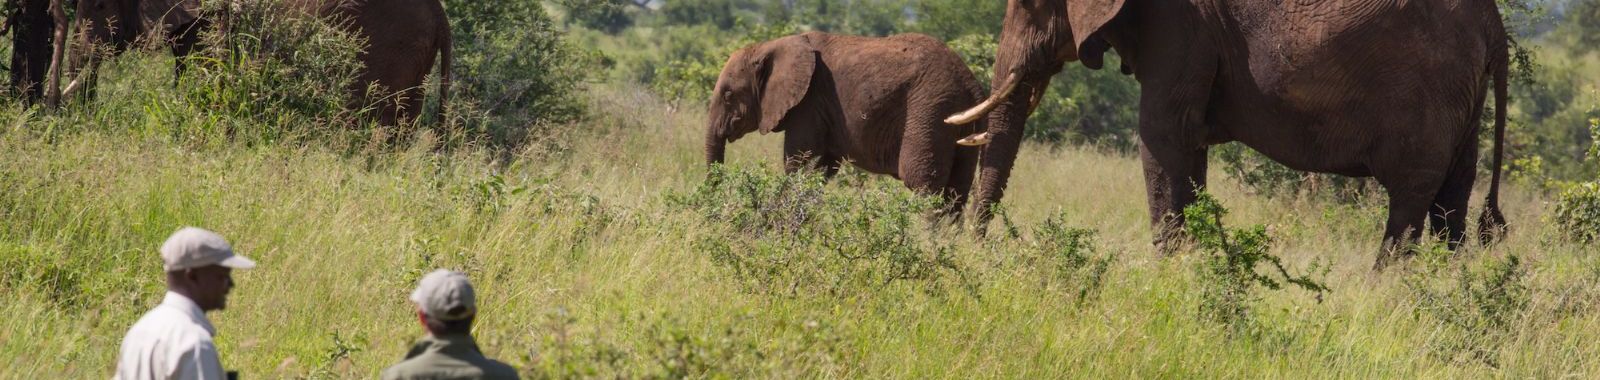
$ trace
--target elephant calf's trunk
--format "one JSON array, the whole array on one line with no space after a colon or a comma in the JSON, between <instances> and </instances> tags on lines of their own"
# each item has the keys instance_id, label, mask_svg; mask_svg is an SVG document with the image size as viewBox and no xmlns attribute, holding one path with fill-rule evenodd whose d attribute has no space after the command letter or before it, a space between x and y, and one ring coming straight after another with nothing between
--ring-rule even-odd
<instances>
[{"instance_id":1,"label":"elephant calf's trunk","mask_svg":"<svg viewBox=\"0 0 1600 380\"><path fill-rule=\"evenodd\" d=\"M708 165L720 164L725 161L726 140L716 133L708 133L705 143L705 152Z\"/></svg>"}]
</instances>

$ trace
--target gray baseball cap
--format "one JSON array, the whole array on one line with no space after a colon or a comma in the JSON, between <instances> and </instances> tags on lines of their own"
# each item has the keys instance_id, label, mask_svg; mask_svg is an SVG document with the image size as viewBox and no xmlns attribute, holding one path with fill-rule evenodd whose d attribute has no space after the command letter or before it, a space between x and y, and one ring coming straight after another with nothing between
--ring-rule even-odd
<instances>
[{"instance_id":1,"label":"gray baseball cap","mask_svg":"<svg viewBox=\"0 0 1600 380\"><path fill-rule=\"evenodd\" d=\"M464 320L472 317L476 313L475 293L465 274L448 270L440 269L424 276L420 281L418 286L410 296L410 300L418 306L420 310L433 319L444 321Z\"/></svg>"},{"instance_id":2,"label":"gray baseball cap","mask_svg":"<svg viewBox=\"0 0 1600 380\"><path fill-rule=\"evenodd\" d=\"M164 269L169 272L218 265L234 269L252 269L257 264L251 259L235 254L229 243L218 234L204 229L193 227L184 227L172 234L161 246L160 251L164 264Z\"/></svg>"}]
</instances>

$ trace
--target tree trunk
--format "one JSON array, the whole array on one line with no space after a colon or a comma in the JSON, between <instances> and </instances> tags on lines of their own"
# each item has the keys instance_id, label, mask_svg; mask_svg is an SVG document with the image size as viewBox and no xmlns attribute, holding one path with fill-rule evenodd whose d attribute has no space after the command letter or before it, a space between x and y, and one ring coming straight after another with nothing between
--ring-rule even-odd
<instances>
[{"instance_id":1,"label":"tree trunk","mask_svg":"<svg viewBox=\"0 0 1600 380\"><path fill-rule=\"evenodd\" d=\"M61 91L60 86L61 67L65 58L66 41L68 24L67 26L65 11L62 7L62 0L50 0L50 12L54 21L53 50L51 57L47 82L45 90L45 98L47 105L53 108L60 106Z\"/></svg>"}]
</instances>

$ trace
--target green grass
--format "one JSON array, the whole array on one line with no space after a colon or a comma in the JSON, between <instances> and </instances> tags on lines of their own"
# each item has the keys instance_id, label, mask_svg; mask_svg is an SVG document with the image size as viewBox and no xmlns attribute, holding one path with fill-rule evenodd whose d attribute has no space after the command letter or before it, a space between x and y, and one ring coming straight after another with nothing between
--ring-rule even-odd
<instances>
[{"instance_id":1,"label":"green grass","mask_svg":"<svg viewBox=\"0 0 1600 380\"><path fill-rule=\"evenodd\" d=\"M675 112L637 87L598 85L587 100L599 115L589 122L551 128L537 142L508 155L469 146L438 150L424 139L401 148L374 148L357 137L341 142L229 142L198 110L178 108L167 86L136 87L143 83L166 83L157 63L142 74L112 82L95 105L50 116L9 106L0 113L0 280L0 378L99 378L111 374L122 334L162 294L156 246L179 226L196 225L219 231L262 267L241 273L228 310L213 314L225 366L252 378L370 378L399 359L420 332L405 297L420 275L437 266L466 270L479 288L482 311L476 332L483 350L534 377L1169 378L1216 377L1247 378L1593 378L1600 372L1600 258L1593 249L1556 243L1544 219L1550 197L1513 186L1504 199L1513 230L1503 243L1446 257L1426 256L1381 273L1371 273L1384 213L1381 199L1351 204L1254 196L1215 172L1211 192L1229 211L1229 226L1265 224L1276 255L1297 272L1319 260L1332 266L1324 281L1333 290L1319 303L1302 290L1263 291L1251 303L1252 327L1244 334L1200 316L1203 252L1159 258L1151 248L1138 160L1082 148L1026 146L1004 204L1022 238L1008 238L998 219L987 238L915 222L903 247L922 253L946 250L959 275L818 285L813 277L791 277L790 291L762 291L705 249L706 240L771 249L802 269L871 274L889 259L836 260L816 242L754 237L673 198L692 194L706 176L700 149L704 116L697 105ZM1092 256L1111 258L1100 279L1063 275L1050 253L1064 244L1037 235L1052 229L1092 229ZM888 179L849 174L823 188L826 199L894 206L913 197ZM778 136L744 139L728 152L737 173L778 181ZM1513 254L1526 273L1508 277L1526 292L1484 287ZM1450 322L1508 316L1510 324ZM1079 297L1087 281L1099 281L1096 296ZM855 215L851 207L818 207L819 212ZM829 225L811 233L865 231Z\"/></svg>"}]
</instances>

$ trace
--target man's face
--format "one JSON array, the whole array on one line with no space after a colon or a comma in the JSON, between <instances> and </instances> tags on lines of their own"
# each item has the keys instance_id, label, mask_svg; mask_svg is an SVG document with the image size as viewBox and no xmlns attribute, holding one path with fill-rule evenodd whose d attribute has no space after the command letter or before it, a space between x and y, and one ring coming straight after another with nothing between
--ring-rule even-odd
<instances>
[{"instance_id":1,"label":"man's face","mask_svg":"<svg viewBox=\"0 0 1600 380\"><path fill-rule=\"evenodd\" d=\"M231 275L232 269L216 265L192 269L185 275L192 285L191 290L194 302L204 311L221 310L226 307L226 298L234 285Z\"/></svg>"}]
</instances>

